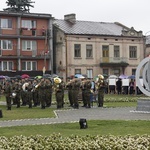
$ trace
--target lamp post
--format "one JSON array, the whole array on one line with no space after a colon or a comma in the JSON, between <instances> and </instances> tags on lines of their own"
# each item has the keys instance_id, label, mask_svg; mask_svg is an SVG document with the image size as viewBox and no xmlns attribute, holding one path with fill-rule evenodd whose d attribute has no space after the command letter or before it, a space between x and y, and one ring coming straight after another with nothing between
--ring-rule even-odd
<instances>
[{"instance_id":1,"label":"lamp post","mask_svg":"<svg viewBox=\"0 0 150 150\"><path fill-rule=\"evenodd\" d=\"M44 53L44 62L43 73L44 76L46 69L46 58L49 52L50 51L43 51Z\"/></svg>"}]
</instances>

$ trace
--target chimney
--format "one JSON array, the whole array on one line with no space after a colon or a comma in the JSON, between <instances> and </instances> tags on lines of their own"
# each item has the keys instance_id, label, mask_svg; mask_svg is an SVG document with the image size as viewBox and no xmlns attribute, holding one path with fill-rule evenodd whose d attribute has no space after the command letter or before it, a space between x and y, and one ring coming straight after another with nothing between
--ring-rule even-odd
<instances>
[{"instance_id":1,"label":"chimney","mask_svg":"<svg viewBox=\"0 0 150 150\"><path fill-rule=\"evenodd\" d=\"M76 20L76 14L71 13L73 14L64 15L64 20L70 22L70 23L75 24Z\"/></svg>"}]
</instances>

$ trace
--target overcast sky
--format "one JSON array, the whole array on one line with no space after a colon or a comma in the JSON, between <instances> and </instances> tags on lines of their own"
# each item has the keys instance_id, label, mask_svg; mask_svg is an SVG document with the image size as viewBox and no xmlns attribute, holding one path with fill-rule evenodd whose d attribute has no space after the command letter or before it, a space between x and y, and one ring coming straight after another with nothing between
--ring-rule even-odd
<instances>
[{"instance_id":1,"label":"overcast sky","mask_svg":"<svg viewBox=\"0 0 150 150\"><path fill-rule=\"evenodd\" d=\"M33 13L46 13L50 14L57 19L63 19L65 14L75 13L76 15L76 19L79 20L89 21L104 22L119 22L123 24L128 27L134 27L135 30L139 31L143 31L143 34L150 35L150 0L31 0L35 2L34 4L34 8L30 8L30 12ZM0 0L0 9L1 11L5 8L7 7L6 2L8 0Z\"/></svg>"}]
</instances>

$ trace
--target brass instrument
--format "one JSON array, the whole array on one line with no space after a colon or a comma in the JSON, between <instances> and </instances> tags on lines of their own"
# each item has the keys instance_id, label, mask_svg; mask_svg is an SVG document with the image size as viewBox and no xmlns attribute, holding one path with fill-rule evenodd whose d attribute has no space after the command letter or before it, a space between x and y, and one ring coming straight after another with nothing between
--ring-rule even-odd
<instances>
[{"instance_id":1,"label":"brass instrument","mask_svg":"<svg viewBox=\"0 0 150 150\"><path fill-rule=\"evenodd\" d=\"M55 92L59 91L59 84L63 81L59 78L58 77L54 78L54 90Z\"/></svg>"},{"instance_id":2,"label":"brass instrument","mask_svg":"<svg viewBox=\"0 0 150 150\"><path fill-rule=\"evenodd\" d=\"M23 91L26 91L26 87L30 84L26 82L27 83L24 83L22 87Z\"/></svg>"}]
</instances>

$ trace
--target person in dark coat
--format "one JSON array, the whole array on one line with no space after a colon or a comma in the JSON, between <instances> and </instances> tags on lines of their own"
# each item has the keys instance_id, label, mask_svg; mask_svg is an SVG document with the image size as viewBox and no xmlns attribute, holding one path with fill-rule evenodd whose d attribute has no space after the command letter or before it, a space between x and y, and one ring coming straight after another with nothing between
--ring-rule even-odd
<instances>
[{"instance_id":1,"label":"person in dark coat","mask_svg":"<svg viewBox=\"0 0 150 150\"><path fill-rule=\"evenodd\" d=\"M118 95L122 93L122 82L120 78L119 78L117 82L116 83L116 87L117 93Z\"/></svg>"}]
</instances>

